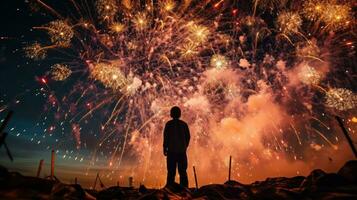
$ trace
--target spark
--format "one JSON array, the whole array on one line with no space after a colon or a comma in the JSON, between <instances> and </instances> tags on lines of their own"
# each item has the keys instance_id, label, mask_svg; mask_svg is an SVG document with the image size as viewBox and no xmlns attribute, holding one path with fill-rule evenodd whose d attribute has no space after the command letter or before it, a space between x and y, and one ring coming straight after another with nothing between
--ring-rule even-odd
<instances>
[{"instance_id":1,"label":"spark","mask_svg":"<svg viewBox=\"0 0 357 200\"><path fill-rule=\"evenodd\" d=\"M56 64L51 67L50 75L51 73L51 79L55 80L56 81L62 81L66 79L70 76L72 72L68 66L63 64Z\"/></svg>"},{"instance_id":2,"label":"spark","mask_svg":"<svg viewBox=\"0 0 357 200\"><path fill-rule=\"evenodd\" d=\"M36 60L41 60L45 58L47 54L47 53L46 49L39 44L40 43L35 42L35 43L24 48L25 54L27 57Z\"/></svg>"},{"instance_id":3,"label":"spark","mask_svg":"<svg viewBox=\"0 0 357 200\"><path fill-rule=\"evenodd\" d=\"M277 21L278 25L280 31L286 34L296 33L299 32L300 27L302 23L302 19L300 18L299 14L292 12L283 12L279 14L278 17Z\"/></svg>"},{"instance_id":4,"label":"spark","mask_svg":"<svg viewBox=\"0 0 357 200\"><path fill-rule=\"evenodd\" d=\"M326 97L326 106L337 109L337 110L344 111L352 109L356 107L357 103L357 95L355 94L351 91L347 89L343 88L332 88L327 92Z\"/></svg>"},{"instance_id":5,"label":"spark","mask_svg":"<svg viewBox=\"0 0 357 200\"><path fill-rule=\"evenodd\" d=\"M302 82L309 85L318 85L321 80L322 76L321 75L316 69L312 67L307 64L304 64L302 67L301 71L298 74L299 77Z\"/></svg>"},{"instance_id":6,"label":"spark","mask_svg":"<svg viewBox=\"0 0 357 200\"><path fill-rule=\"evenodd\" d=\"M216 54L212 56L210 61L210 65L215 68L218 69L223 69L227 67L228 65L228 61L225 56L218 54Z\"/></svg>"},{"instance_id":7,"label":"spark","mask_svg":"<svg viewBox=\"0 0 357 200\"><path fill-rule=\"evenodd\" d=\"M60 47L68 47L71 43L71 39L73 38L74 34L74 33L71 27L65 21L61 20L58 20L50 22L47 29L50 36L51 42L56 45Z\"/></svg>"},{"instance_id":8,"label":"spark","mask_svg":"<svg viewBox=\"0 0 357 200\"><path fill-rule=\"evenodd\" d=\"M123 89L126 85L127 81L125 75L120 71L119 67L109 63L97 63L92 65L91 64L90 69L91 77L96 80L102 83L105 87L113 89L115 91L119 91Z\"/></svg>"}]
</instances>

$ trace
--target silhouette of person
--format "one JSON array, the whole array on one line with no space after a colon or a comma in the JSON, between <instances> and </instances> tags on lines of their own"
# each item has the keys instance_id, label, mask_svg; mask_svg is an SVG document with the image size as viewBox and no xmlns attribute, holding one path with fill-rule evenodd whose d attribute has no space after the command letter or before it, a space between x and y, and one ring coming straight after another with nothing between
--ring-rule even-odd
<instances>
[{"instance_id":1,"label":"silhouette of person","mask_svg":"<svg viewBox=\"0 0 357 200\"><path fill-rule=\"evenodd\" d=\"M175 181L176 170L176 166L177 166L180 178L180 185L185 186L183 187L188 187L188 179L186 169L187 171L187 159L186 150L189 144L190 138L190 134L188 126L185 122L179 119L181 115L181 111L179 107L175 106L171 108L170 115L173 119L167 122L164 129L164 134L163 147L164 155L167 156L167 181L166 185L172 185Z\"/></svg>"}]
</instances>

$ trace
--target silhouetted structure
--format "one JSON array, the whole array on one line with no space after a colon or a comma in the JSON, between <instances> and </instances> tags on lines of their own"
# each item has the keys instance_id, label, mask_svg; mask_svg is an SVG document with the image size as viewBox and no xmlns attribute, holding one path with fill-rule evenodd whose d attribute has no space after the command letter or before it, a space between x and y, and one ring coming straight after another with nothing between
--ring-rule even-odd
<instances>
[{"instance_id":1,"label":"silhouetted structure","mask_svg":"<svg viewBox=\"0 0 357 200\"><path fill-rule=\"evenodd\" d=\"M9 113L8 113L0 127L0 149L3 144L6 150L6 152L11 161L13 161L13 157L5 141L6 138L8 134L7 132L3 132L7 125L13 114L13 111L9 111Z\"/></svg>"},{"instance_id":2,"label":"silhouetted structure","mask_svg":"<svg viewBox=\"0 0 357 200\"><path fill-rule=\"evenodd\" d=\"M104 188L105 187L103 183L100 178L99 173L97 173L93 187L93 190L95 190L97 183L98 180L100 184L101 189L102 188Z\"/></svg>"},{"instance_id":3,"label":"silhouetted structure","mask_svg":"<svg viewBox=\"0 0 357 200\"><path fill-rule=\"evenodd\" d=\"M176 168L177 166L180 177L180 185L185 186L183 187L188 187L188 179L186 169L187 171L187 159L186 150L189 144L190 138L190 134L188 126L185 122L179 119L181 115L181 111L179 107L176 106L171 108L170 114L173 119L167 122L164 129L164 138L163 147L164 155L167 156L167 172L168 170L167 179L167 185L171 185L175 182Z\"/></svg>"},{"instance_id":4,"label":"silhouetted structure","mask_svg":"<svg viewBox=\"0 0 357 200\"><path fill-rule=\"evenodd\" d=\"M351 148L351 149L357 159L357 151L349 134L343 123L342 119L338 116L335 116L336 120L338 121L339 125L341 128Z\"/></svg>"}]
</instances>

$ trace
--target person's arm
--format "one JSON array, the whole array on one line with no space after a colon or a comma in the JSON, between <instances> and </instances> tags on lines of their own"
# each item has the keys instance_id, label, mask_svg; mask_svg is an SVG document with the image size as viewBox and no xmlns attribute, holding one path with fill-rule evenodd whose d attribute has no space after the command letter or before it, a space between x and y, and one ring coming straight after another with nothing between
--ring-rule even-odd
<instances>
[{"instance_id":1,"label":"person's arm","mask_svg":"<svg viewBox=\"0 0 357 200\"><path fill-rule=\"evenodd\" d=\"M167 139L168 135L168 129L167 124L166 122L163 134L163 152L166 157L168 150L168 137Z\"/></svg>"},{"instance_id":2,"label":"person's arm","mask_svg":"<svg viewBox=\"0 0 357 200\"><path fill-rule=\"evenodd\" d=\"M189 128L187 124L185 124L185 130L186 128L185 132L186 144L187 145L186 148L189 146L190 138L190 133Z\"/></svg>"}]
</instances>

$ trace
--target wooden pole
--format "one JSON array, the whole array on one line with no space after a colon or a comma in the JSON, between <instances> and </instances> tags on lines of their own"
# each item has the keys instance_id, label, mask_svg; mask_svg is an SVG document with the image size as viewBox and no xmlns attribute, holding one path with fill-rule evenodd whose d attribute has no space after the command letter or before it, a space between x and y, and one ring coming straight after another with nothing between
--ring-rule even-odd
<instances>
[{"instance_id":1,"label":"wooden pole","mask_svg":"<svg viewBox=\"0 0 357 200\"><path fill-rule=\"evenodd\" d=\"M44 161L42 158L39 163L38 169L37 172L37 176L35 177L39 178L40 177L40 173L41 173Z\"/></svg>"},{"instance_id":2,"label":"wooden pole","mask_svg":"<svg viewBox=\"0 0 357 200\"><path fill-rule=\"evenodd\" d=\"M228 181L231 181L231 166L232 156L230 156L229 161L229 170L228 177Z\"/></svg>"},{"instance_id":3,"label":"wooden pole","mask_svg":"<svg viewBox=\"0 0 357 200\"><path fill-rule=\"evenodd\" d=\"M341 128L351 148L352 152L353 152L355 157L357 158L357 151L349 134L343 123L342 119L340 117L336 116L335 117L337 121L338 121L339 125Z\"/></svg>"},{"instance_id":4,"label":"wooden pole","mask_svg":"<svg viewBox=\"0 0 357 200\"><path fill-rule=\"evenodd\" d=\"M193 170L194 174L195 182L196 189L198 189L197 175L196 174L195 166L193 166Z\"/></svg>"},{"instance_id":5,"label":"wooden pole","mask_svg":"<svg viewBox=\"0 0 357 200\"><path fill-rule=\"evenodd\" d=\"M55 152L56 151L52 150L51 155L51 180L54 180L54 176L55 162Z\"/></svg>"},{"instance_id":6,"label":"wooden pole","mask_svg":"<svg viewBox=\"0 0 357 200\"><path fill-rule=\"evenodd\" d=\"M97 173L93 187L93 190L95 190L96 185L98 177L99 177L99 173Z\"/></svg>"}]
</instances>

